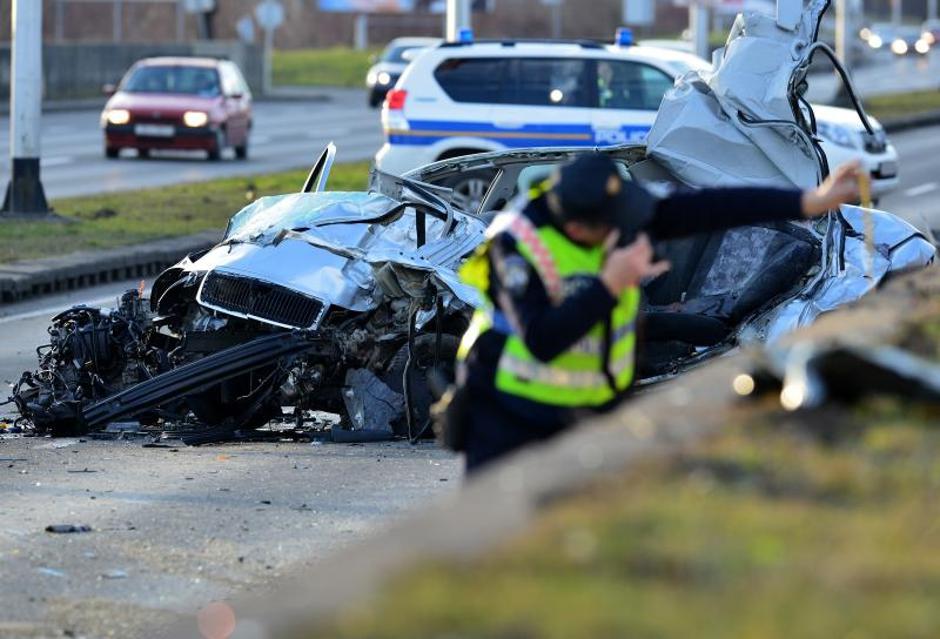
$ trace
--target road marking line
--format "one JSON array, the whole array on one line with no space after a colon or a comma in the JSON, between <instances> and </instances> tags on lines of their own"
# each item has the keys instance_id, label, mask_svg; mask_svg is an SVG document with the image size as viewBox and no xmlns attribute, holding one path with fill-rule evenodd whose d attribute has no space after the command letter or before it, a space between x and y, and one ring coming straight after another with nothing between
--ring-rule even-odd
<instances>
[{"instance_id":1,"label":"road marking line","mask_svg":"<svg viewBox=\"0 0 940 639\"><path fill-rule=\"evenodd\" d=\"M5 316L0 316L0 324L30 319L45 316L49 318L77 304L84 304L90 307L102 307L110 303L116 307L121 293L84 302L74 301L69 303L68 299L58 306L18 313Z\"/></svg>"},{"instance_id":2,"label":"road marking line","mask_svg":"<svg viewBox=\"0 0 940 639\"><path fill-rule=\"evenodd\" d=\"M40 162L41 166L47 167L54 166L58 166L67 164L72 163L74 158L70 156L60 156L56 157L51 157L41 158Z\"/></svg>"},{"instance_id":3,"label":"road marking line","mask_svg":"<svg viewBox=\"0 0 940 639\"><path fill-rule=\"evenodd\" d=\"M911 197L917 197L925 194L937 189L939 185L935 182L929 182L918 186L910 188L904 191L904 195Z\"/></svg>"}]
</instances>

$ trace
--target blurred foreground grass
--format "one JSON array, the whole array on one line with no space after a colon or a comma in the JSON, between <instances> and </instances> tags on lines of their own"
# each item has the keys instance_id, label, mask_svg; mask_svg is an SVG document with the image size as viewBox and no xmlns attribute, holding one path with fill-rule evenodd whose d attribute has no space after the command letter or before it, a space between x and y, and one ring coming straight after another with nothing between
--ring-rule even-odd
<instances>
[{"instance_id":1,"label":"blurred foreground grass","mask_svg":"<svg viewBox=\"0 0 940 639\"><path fill-rule=\"evenodd\" d=\"M323 49L303 49L277 50L272 53L272 76L274 85L364 87L366 74L371 64L370 57L378 50L368 50L358 51L348 47L336 47Z\"/></svg>"},{"instance_id":2,"label":"blurred foreground grass","mask_svg":"<svg viewBox=\"0 0 940 639\"><path fill-rule=\"evenodd\" d=\"M217 229L221 235L229 218L257 196L299 191L309 169L303 169L246 177L239 177L100 195L55 200L51 203L57 213L68 221L60 222L0 221L0 262L51 256L81 250L107 248L190 234L206 230ZM369 167L367 162L334 165L329 181L329 190L361 190L366 187Z\"/></svg>"},{"instance_id":3,"label":"blurred foreground grass","mask_svg":"<svg viewBox=\"0 0 940 639\"><path fill-rule=\"evenodd\" d=\"M870 97L864 101L867 112L880 119L886 119L933 111L940 111L940 90L927 90Z\"/></svg>"},{"instance_id":4,"label":"blurred foreground grass","mask_svg":"<svg viewBox=\"0 0 940 639\"><path fill-rule=\"evenodd\" d=\"M422 566L392 582L368 609L352 609L310 635L335 638L408 639L425 637L518 639L563 639L571 637L780 638L926 638L940 636L940 450L940 408L874 397L854 407L831 407L812 414L783 414L775 401L730 408L728 428L719 436L674 459L649 463L551 506L525 534L475 562ZM940 304L934 303L932 320L922 323L908 346L934 344L921 354L937 356L940 337Z\"/></svg>"}]
</instances>

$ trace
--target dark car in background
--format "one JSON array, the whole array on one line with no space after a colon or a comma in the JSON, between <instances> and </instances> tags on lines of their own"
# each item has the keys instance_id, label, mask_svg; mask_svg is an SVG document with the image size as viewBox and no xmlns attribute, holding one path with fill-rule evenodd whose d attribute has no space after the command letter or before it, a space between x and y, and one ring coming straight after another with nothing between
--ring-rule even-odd
<instances>
[{"instance_id":1,"label":"dark car in background","mask_svg":"<svg viewBox=\"0 0 940 639\"><path fill-rule=\"evenodd\" d=\"M438 38L422 37L401 37L391 41L369 70L366 77L366 85L369 92L369 105L374 108L381 104L385 98L386 93L393 87L402 73L418 50L436 46L442 41Z\"/></svg>"},{"instance_id":2,"label":"dark car in background","mask_svg":"<svg viewBox=\"0 0 940 639\"><path fill-rule=\"evenodd\" d=\"M237 159L247 159L250 128L252 124L252 96L240 69L232 61L207 58L183 57L159 57L140 60L130 68L116 89L106 86L105 91L113 92L101 115L105 157L117 158L122 148L136 149L140 157L147 157L151 150L204 150L210 160L218 160L224 148L233 148Z\"/></svg>"}]
</instances>

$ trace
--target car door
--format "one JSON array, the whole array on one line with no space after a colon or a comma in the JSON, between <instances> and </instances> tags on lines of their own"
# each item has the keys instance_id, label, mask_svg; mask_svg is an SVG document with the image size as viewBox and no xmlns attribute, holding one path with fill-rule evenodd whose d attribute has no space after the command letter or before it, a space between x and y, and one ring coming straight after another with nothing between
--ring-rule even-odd
<instances>
[{"instance_id":1,"label":"car door","mask_svg":"<svg viewBox=\"0 0 940 639\"><path fill-rule=\"evenodd\" d=\"M250 99L244 82L238 69L231 63L226 62L219 65L219 69L222 82L224 105L227 115L228 137L231 144L242 146L247 137L250 118Z\"/></svg>"},{"instance_id":2,"label":"car door","mask_svg":"<svg viewBox=\"0 0 940 639\"><path fill-rule=\"evenodd\" d=\"M593 71L591 61L583 58L537 57L519 57L512 60L500 103L494 106L492 112L494 135L505 147L512 148L556 146L593 146L592 121L592 105L594 101Z\"/></svg>"},{"instance_id":3,"label":"car door","mask_svg":"<svg viewBox=\"0 0 940 639\"><path fill-rule=\"evenodd\" d=\"M672 76L649 64L637 61L613 59L599 59L597 63L596 73L597 83L597 107L593 113L594 136L598 145L608 145L644 142L653 123L664 93L675 84Z\"/></svg>"}]
</instances>

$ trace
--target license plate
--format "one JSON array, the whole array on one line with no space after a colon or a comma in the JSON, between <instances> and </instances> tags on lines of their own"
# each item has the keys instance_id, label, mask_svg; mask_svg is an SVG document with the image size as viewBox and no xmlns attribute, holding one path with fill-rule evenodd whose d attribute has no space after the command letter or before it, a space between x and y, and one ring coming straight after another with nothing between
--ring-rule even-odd
<instances>
[{"instance_id":1,"label":"license plate","mask_svg":"<svg viewBox=\"0 0 940 639\"><path fill-rule=\"evenodd\" d=\"M893 177L897 175L897 163L892 161L880 163L878 169L878 173L881 178L889 178Z\"/></svg>"},{"instance_id":2,"label":"license plate","mask_svg":"<svg viewBox=\"0 0 940 639\"><path fill-rule=\"evenodd\" d=\"M175 133L175 127L171 125L143 124L137 124L135 127L135 134L139 136L152 137L172 137Z\"/></svg>"}]
</instances>

